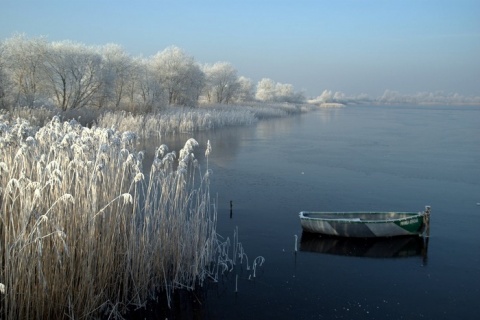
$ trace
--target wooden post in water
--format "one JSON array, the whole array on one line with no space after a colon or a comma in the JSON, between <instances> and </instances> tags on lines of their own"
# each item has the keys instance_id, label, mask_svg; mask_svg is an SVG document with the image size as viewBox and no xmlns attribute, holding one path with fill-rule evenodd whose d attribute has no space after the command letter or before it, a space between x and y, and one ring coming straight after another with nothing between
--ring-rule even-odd
<instances>
[{"instance_id":1,"label":"wooden post in water","mask_svg":"<svg viewBox=\"0 0 480 320\"><path fill-rule=\"evenodd\" d=\"M295 240L295 244L294 249L295 255L297 252L297 250L298 238L296 234L294 236Z\"/></svg>"},{"instance_id":2,"label":"wooden post in water","mask_svg":"<svg viewBox=\"0 0 480 320\"><path fill-rule=\"evenodd\" d=\"M425 206L425 209L423 217L423 221L425 226L424 231L424 236L428 238L430 234L430 213L431 207L429 206Z\"/></svg>"},{"instance_id":3,"label":"wooden post in water","mask_svg":"<svg viewBox=\"0 0 480 320\"><path fill-rule=\"evenodd\" d=\"M233 202L234 201L230 200L230 218L232 218L233 212Z\"/></svg>"}]
</instances>

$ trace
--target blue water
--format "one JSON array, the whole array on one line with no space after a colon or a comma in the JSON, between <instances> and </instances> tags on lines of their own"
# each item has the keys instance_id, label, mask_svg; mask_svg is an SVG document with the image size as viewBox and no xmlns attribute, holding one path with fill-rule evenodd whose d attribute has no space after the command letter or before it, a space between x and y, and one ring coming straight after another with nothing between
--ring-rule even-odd
<instances>
[{"instance_id":1,"label":"blue water","mask_svg":"<svg viewBox=\"0 0 480 320\"><path fill-rule=\"evenodd\" d=\"M209 138L213 149L209 162L214 175L211 187L212 194L218 194L218 233L232 238L234 229L238 227L239 237L251 261L258 255L267 259L254 278L245 267L237 268L218 283L210 283L204 296L181 303L195 305L187 316L205 319L478 319L480 308L480 203L480 107L388 106L350 106L344 108L324 109L293 117L260 122L252 127L233 128L194 135L203 148ZM432 207L431 234L427 244L421 241L403 247L398 243L339 243L325 239L308 239L303 235L297 213L303 210L332 211L421 211L426 204ZM170 318L184 318L186 313L176 312ZM295 235L299 251L295 253ZM230 200L234 208L230 216Z\"/></svg>"}]
</instances>

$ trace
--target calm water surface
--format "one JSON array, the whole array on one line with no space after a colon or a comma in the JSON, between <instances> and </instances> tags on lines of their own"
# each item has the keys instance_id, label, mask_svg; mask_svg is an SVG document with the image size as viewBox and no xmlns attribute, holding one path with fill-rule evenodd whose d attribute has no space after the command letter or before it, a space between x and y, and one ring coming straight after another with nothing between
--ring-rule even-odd
<instances>
[{"instance_id":1,"label":"calm water surface","mask_svg":"<svg viewBox=\"0 0 480 320\"><path fill-rule=\"evenodd\" d=\"M202 296L181 299L179 307L169 314L169 318L226 319L475 319L480 315L480 155L480 107L407 107L353 106L344 108L319 110L298 116L261 122L251 127L234 128L193 135L202 144L197 153L202 155L208 138L213 148L209 163L214 175L211 187L212 194L218 194L218 232L233 239L233 232L238 226L239 238L251 262L256 256L262 256L267 260L256 272L256 278L244 265L225 277L217 284L212 283ZM313 237L302 234L297 212L304 210L333 211L421 211L425 205L432 205L431 235L427 243L418 238L393 241L353 241ZM189 136L181 136L165 143L172 145L183 143ZM295 253L295 235L298 239L298 252ZM230 200L234 205L230 216Z\"/></svg>"}]
</instances>

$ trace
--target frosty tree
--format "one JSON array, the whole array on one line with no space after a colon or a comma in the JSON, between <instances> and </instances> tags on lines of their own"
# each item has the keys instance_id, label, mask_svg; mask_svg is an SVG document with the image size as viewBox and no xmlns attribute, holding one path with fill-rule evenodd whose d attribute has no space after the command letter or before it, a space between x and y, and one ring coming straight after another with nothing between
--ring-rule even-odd
<instances>
[{"instance_id":1,"label":"frosty tree","mask_svg":"<svg viewBox=\"0 0 480 320\"><path fill-rule=\"evenodd\" d=\"M254 86L252 82L249 78L242 76L240 76L238 80L239 87L237 91L237 93L235 99L238 102L242 102L254 100L255 90Z\"/></svg>"},{"instance_id":2,"label":"frosty tree","mask_svg":"<svg viewBox=\"0 0 480 320\"><path fill-rule=\"evenodd\" d=\"M6 95L8 83L8 79L6 74L5 71L5 61L3 58L4 52L4 48L0 43L0 108L6 108L7 106Z\"/></svg>"},{"instance_id":3,"label":"frosty tree","mask_svg":"<svg viewBox=\"0 0 480 320\"><path fill-rule=\"evenodd\" d=\"M303 102L305 98L302 92L295 92L292 84L287 84L277 83L271 79L267 78L264 78L259 81L257 85L257 89L255 97L258 100L268 102L290 102L292 103Z\"/></svg>"},{"instance_id":4,"label":"frosty tree","mask_svg":"<svg viewBox=\"0 0 480 320\"><path fill-rule=\"evenodd\" d=\"M255 88L250 79L238 76L238 72L232 64L227 62L218 62L200 67L193 57L188 55L180 48L172 46L148 58L129 56L120 45L110 44L102 46L88 46L81 43L71 41L47 42L44 37L28 38L24 35L16 35L0 43L0 107L8 109L19 107L56 107L63 111L87 107L92 107L127 110L134 112L151 112L171 105L196 106L201 94L207 102L224 104L257 100L267 102L300 102L304 100L302 93L295 92L292 85L279 83L267 78L262 79Z\"/></svg>"},{"instance_id":5,"label":"frosty tree","mask_svg":"<svg viewBox=\"0 0 480 320\"><path fill-rule=\"evenodd\" d=\"M108 44L102 48L102 54L104 66L103 80L104 84L101 100L106 102L99 104L111 106L117 108L120 106L122 100L128 100L127 82L134 76L135 70L133 67L133 61L118 44Z\"/></svg>"},{"instance_id":6,"label":"frosty tree","mask_svg":"<svg viewBox=\"0 0 480 320\"><path fill-rule=\"evenodd\" d=\"M127 99L126 102L127 106L131 109L133 108L148 112L152 111L161 107L168 103L166 91L163 89L159 78L157 75L151 60L142 58L136 58L132 60L132 68L133 70L131 75L127 80L125 87Z\"/></svg>"},{"instance_id":7,"label":"frosty tree","mask_svg":"<svg viewBox=\"0 0 480 320\"><path fill-rule=\"evenodd\" d=\"M267 78L263 78L258 82L257 87L255 98L258 100L263 101L274 101L275 95L275 91L276 83L271 79Z\"/></svg>"},{"instance_id":8,"label":"frosty tree","mask_svg":"<svg viewBox=\"0 0 480 320\"><path fill-rule=\"evenodd\" d=\"M64 110L77 108L93 104L94 97L97 97L104 83L101 55L93 49L82 44L69 41L53 42L48 48L48 52L46 60L47 71L47 86L51 97L57 106Z\"/></svg>"},{"instance_id":9,"label":"frosty tree","mask_svg":"<svg viewBox=\"0 0 480 320\"><path fill-rule=\"evenodd\" d=\"M27 39L25 35L16 35L4 41L3 45L2 63L6 75L9 79L11 84L11 96L13 104L32 107L41 95L42 89L42 81L45 75L43 65L46 52L47 43L44 38Z\"/></svg>"},{"instance_id":10,"label":"frosty tree","mask_svg":"<svg viewBox=\"0 0 480 320\"><path fill-rule=\"evenodd\" d=\"M204 85L205 78L203 73L195 62L193 58L187 55L178 47L172 46L156 54L152 59L152 63L155 69L156 75L167 93L169 105L188 105L192 106L196 105L199 97Z\"/></svg>"},{"instance_id":11,"label":"frosty tree","mask_svg":"<svg viewBox=\"0 0 480 320\"><path fill-rule=\"evenodd\" d=\"M237 74L237 70L228 62L218 62L212 65L205 65L203 69L206 77L206 85L204 90L208 101L215 103L230 103L241 87L239 81Z\"/></svg>"}]
</instances>

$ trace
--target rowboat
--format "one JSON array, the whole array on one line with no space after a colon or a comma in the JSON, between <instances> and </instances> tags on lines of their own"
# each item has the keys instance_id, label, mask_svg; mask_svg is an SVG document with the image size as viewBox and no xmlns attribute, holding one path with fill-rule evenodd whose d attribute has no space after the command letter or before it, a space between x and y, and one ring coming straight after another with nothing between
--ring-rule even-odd
<instances>
[{"instance_id":1,"label":"rowboat","mask_svg":"<svg viewBox=\"0 0 480 320\"><path fill-rule=\"evenodd\" d=\"M365 238L378 237L388 237L414 235L422 235L429 236L430 206L426 206L424 211L420 212L321 212L303 211L299 213L302 228L306 232L317 233L334 236L345 237L361 237Z\"/></svg>"}]
</instances>

